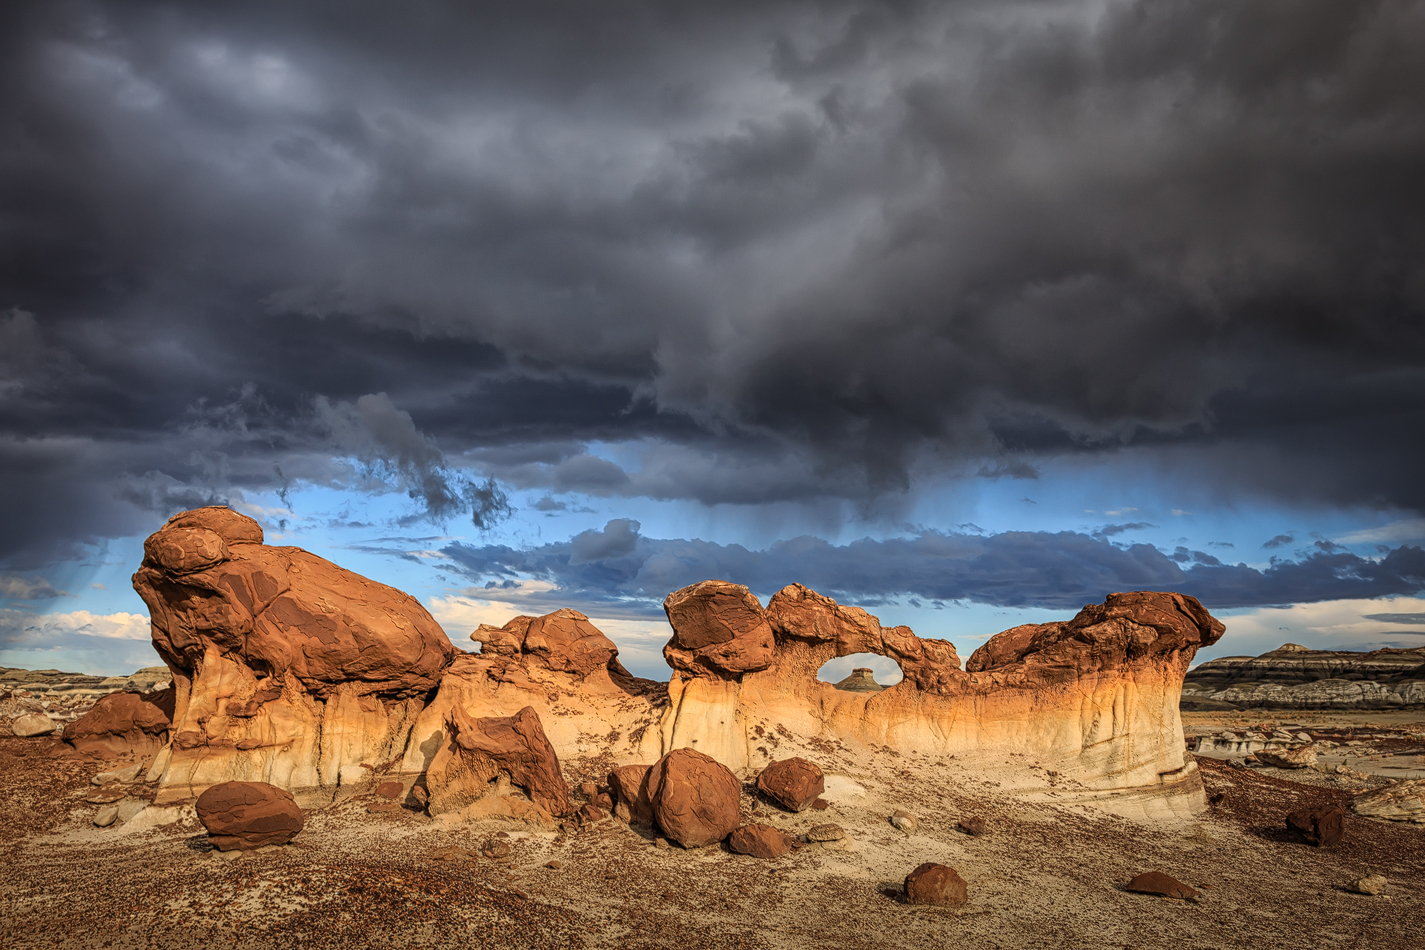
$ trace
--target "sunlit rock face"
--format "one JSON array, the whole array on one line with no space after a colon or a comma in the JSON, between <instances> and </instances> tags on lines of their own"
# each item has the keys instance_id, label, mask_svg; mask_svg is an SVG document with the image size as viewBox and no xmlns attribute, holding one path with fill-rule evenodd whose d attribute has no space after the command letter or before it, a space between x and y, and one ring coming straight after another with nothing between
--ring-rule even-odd
<instances>
[{"instance_id":1,"label":"sunlit rock face","mask_svg":"<svg viewBox=\"0 0 1425 950\"><path fill-rule=\"evenodd\" d=\"M745 777L786 757L952 756L993 769L1002 787L1124 802L1184 813L1202 807L1201 782L1184 750L1178 701L1184 675L1197 649L1217 641L1224 629L1193 597L1151 592L1113 594L1067 621L1013 628L992 638L963 664L949 641L922 638L794 583L763 606L744 586L711 580L671 593L664 605L675 634L664 651L673 672L667 685L633 677L619 663L617 646L582 614L569 609L480 628L471 635L481 652L459 652L415 599L295 548L265 546L257 523L225 508L180 513L149 539L134 584L152 611L154 645L175 675L170 739L149 770L164 802L190 798L219 781L259 781L315 795L364 786L375 772L427 779L432 805L451 815L491 810L489 790L523 789L473 737L480 721L537 721L554 760L580 775L638 762L648 766L677 748L695 749ZM817 671L831 659L862 653L891 657L905 674L899 684L877 691L848 691L817 680ZM558 815L526 788L524 794L545 821Z\"/></svg>"},{"instance_id":2,"label":"sunlit rock face","mask_svg":"<svg viewBox=\"0 0 1425 950\"><path fill-rule=\"evenodd\" d=\"M1014 770L1011 757L1022 757L1093 793L1150 799L1180 812L1200 808L1201 782L1184 751L1178 701L1182 679L1197 649L1217 641L1225 629L1193 597L1147 592L1111 594L1104 604L1087 607L1070 621L1013 628L990 639L962 668L951 643L918 638L906 627L882 628L877 618L857 608L843 606L798 584L774 594L763 614L776 639L771 660L760 668L738 673L692 649L677 655L663 734L665 748L691 746L739 770L755 770L790 751L830 740L865 750L885 749L977 757L1012 767L1005 780L1029 786L1038 781L1029 769ZM816 680L816 671L831 658L866 652L894 657L906 675L900 683L875 693L850 692ZM700 630L714 625L720 604L737 604L738 626L755 630L744 589L722 582L698 584L708 615L694 618ZM677 591L668 600L683 609L668 612L678 642L680 625L687 622L687 596ZM713 584L729 589L721 600L708 596Z\"/></svg>"},{"instance_id":3,"label":"sunlit rock face","mask_svg":"<svg viewBox=\"0 0 1425 950\"><path fill-rule=\"evenodd\" d=\"M167 800L191 797L207 786L227 781L263 781L289 789L331 789L368 780L372 766L402 757L414 722L456 652L439 626L415 599L295 547L266 546L258 523L226 508L205 508L178 514L145 541L145 558L132 583L150 609L154 646L174 674L175 705L169 743L149 770Z\"/></svg>"}]
</instances>

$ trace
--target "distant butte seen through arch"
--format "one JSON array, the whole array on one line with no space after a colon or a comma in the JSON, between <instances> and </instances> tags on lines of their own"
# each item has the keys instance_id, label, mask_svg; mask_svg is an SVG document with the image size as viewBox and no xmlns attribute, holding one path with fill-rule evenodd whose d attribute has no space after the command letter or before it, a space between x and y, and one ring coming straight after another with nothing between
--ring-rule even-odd
<instances>
[{"instance_id":1,"label":"distant butte seen through arch","mask_svg":"<svg viewBox=\"0 0 1425 950\"><path fill-rule=\"evenodd\" d=\"M832 659L820 668L817 675L819 681L830 683L841 689L857 692L875 692L896 684L903 678L903 673L894 659L871 653L858 653Z\"/></svg>"}]
</instances>

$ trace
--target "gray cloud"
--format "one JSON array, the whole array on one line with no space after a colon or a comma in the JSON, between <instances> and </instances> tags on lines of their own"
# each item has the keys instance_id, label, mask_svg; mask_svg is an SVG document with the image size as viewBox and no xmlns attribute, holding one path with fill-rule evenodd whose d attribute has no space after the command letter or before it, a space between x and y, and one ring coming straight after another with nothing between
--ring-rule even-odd
<instances>
[{"instance_id":1,"label":"gray cloud","mask_svg":"<svg viewBox=\"0 0 1425 950\"><path fill-rule=\"evenodd\" d=\"M1413 625L1425 625L1425 613L1380 613L1364 615L1364 619L1380 622Z\"/></svg>"},{"instance_id":2,"label":"gray cloud","mask_svg":"<svg viewBox=\"0 0 1425 950\"><path fill-rule=\"evenodd\" d=\"M407 4L79 2L11 2L0 16L0 257L0 469L9 487L1 558L36 561L80 540L129 532L147 509L299 483L359 485L342 452L367 461L369 486L412 492L423 517L499 518L499 486L733 503L869 498L905 490L920 473L1029 479L1055 457L1144 455L1228 495L1425 509L1425 256L1425 58L1418 5L1377 2L950 3L525 4L496 14L421 0ZM586 451L591 442L623 442L645 450L636 472ZM572 445L552 460L479 461L526 446Z\"/></svg>"},{"instance_id":3,"label":"gray cloud","mask_svg":"<svg viewBox=\"0 0 1425 950\"><path fill-rule=\"evenodd\" d=\"M467 577L489 586L530 578L554 582L557 588L543 595L547 603L605 612L614 608L655 617L666 593L707 578L729 579L767 595L794 581L859 604L872 605L902 596L934 601L964 600L1001 606L1075 609L1115 591L1147 589L1176 590L1197 596L1211 609L1413 594L1425 589L1425 549L1401 546L1377 561L1347 553L1316 551L1297 561L1275 561L1264 569L1225 564L1208 554L1180 549L1174 557L1146 544L1123 546L1079 533L1013 532L985 535L927 531L913 537L880 541L865 539L840 546L805 536L757 550L696 540L640 537L637 523L619 519L571 540L523 550L497 545L479 547L456 543L441 549Z\"/></svg>"}]
</instances>

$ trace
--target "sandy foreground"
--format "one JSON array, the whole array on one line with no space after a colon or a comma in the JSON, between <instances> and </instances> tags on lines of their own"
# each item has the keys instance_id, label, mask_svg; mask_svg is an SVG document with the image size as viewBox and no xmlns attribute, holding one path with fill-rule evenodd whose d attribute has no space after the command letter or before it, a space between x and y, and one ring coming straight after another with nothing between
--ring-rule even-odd
<instances>
[{"instance_id":1,"label":"sandy foreground","mask_svg":"<svg viewBox=\"0 0 1425 950\"><path fill-rule=\"evenodd\" d=\"M480 844L500 832L490 828L444 827L422 814L363 795L307 813L307 827L293 844L232 857L214 852L195 818L143 831L92 827L95 762L69 755L55 739L0 738L0 947L305 947L677 948L926 947L1401 947L1425 946L1425 828L1348 818L1344 843L1320 850L1290 840L1282 820L1287 810L1323 801L1344 800L1370 783L1315 773L1233 768L1226 762L1200 759L1208 791L1226 796L1199 820L1136 820L1065 802L1069 788L1032 802L998 790L994 769L886 751L867 764L834 757L827 764L829 810L790 814L744 795L745 815L796 834L824 821L841 824L855 840L851 851L808 846L776 862L711 849L684 852L609 819L572 836L507 830L513 854L505 861L477 856ZM953 865L969 883L970 903L958 910L909 906L901 900L902 877L926 860ZM1204 891L1194 904L1127 893L1121 885L1148 869L1161 871ZM1418 716L1372 725L1367 713L1320 728L1355 731L1357 757L1373 755L1370 736L1421 728ZM1373 872L1391 881L1384 895L1370 898L1347 891L1349 882ZM915 813L922 827L907 836L886 820L896 807ZM989 831L977 839L955 830L958 821L973 814L985 819ZM1380 747L1409 755L1409 743L1381 740Z\"/></svg>"}]
</instances>

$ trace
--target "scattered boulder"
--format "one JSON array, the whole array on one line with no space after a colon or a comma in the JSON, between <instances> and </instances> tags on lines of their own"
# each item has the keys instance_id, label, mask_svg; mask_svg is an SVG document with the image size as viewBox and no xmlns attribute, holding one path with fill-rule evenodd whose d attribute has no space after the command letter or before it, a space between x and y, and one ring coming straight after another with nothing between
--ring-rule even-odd
<instances>
[{"instance_id":1,"label":"scattered boulder","mask_svg":"<svg viewBox=\"0 0 1425 950\"><path fill-rule=\"evenodd\" d=\"M510 858L512 851L512 846L509 840L504 838L492 837L484 842L480 848L480 854L488 859L497 860L506 860Z\"/></svg>"},{"instance_id":2,"label":"scattered boulder","mask_svg":"<svg viewBox=\"0 0 1425 950\"><path fill-rule=\"evenodd\" d=\"M404 791L404 786L401 782L395 781L387 781L377 785L375 789L375 794L382 798L393 800L401 797Z\"/></svg>"},{"instance_id":3,"label":"scattered boulder","mask_svg":"<svg viewBox=\"0 0 1425 950\"><path fill-rule=\"evenodd\" d=\"M1297 748L1281 750L1259 750L1255 753L1255 757L1264 764L1278 768L1291 769L1301 769L1313 766L1317 763L1317 754L1314 745L1308 744Z\"/></svg>"},{"instance_id":4,"label":"scattered boulder","mask_svg":"<svg viewBox=\"0 0 1425 950\"><path fill-rule=\"evenodd\" d=\"M102 806L97 812L93 820L94 825L101 828L108 827L113 824L118 819L119 809L117 802Z\"/></svg>"},{"instance_id":5,"label":"scattered boulder","mask_svg":"<svg viewBox=\"0 0 1425 950\"><path fill-rule=\"evenodd\" d=\"M770 764L762 770L757 779L757 787L760 792L792 812L800 812L813 803L825 791L824 772L815 764L798 756Z\"/></svg>"},{"instance_id":6,"label":"scattered boulder","mask_svg":"<svg viewBox=\"0 0 1425 950\"><path fill-rule=\"evenodd\" d=\"M986 828L984 820L977 816L972 816L959 821L957 825L958 830L966 834L977 837L982 836L985 832Z\"/></svg>"},{"instance_id":7,"label":"scattered boulder","mask_svg":"<svg viewBox=\"0 0 1425 950\"><path fill-rule=\"evenodd\" d=\"M196 803L198 817L208 831L210 841L219 851L250 850L263 846L286 844L302 830L305 818L290 792L267 783L234 781L211 786L199 796Z\"/></svg>"},{"instance_id":8,"label":"scattered boulder","mask_svg":"<svg viewBox=\"0 0 1425 950\"><path fill-rule=\"evenodd\" d=\"M1384 875L1374 874L1358 879L1350 884L1350 889L1354 892L1370 896L1376 896L1384 892L1388 882Z\"/></svg>"},{"instance_id":9,"label":"scattered boulder","mask_svg":"<svg viewBox=\"0 0 1425 950\"><path fill-rule=\"evenodd\" d=\"M57 724L47 716L41 713L30 713L12 720L11 727L14 735L18 737L34 737L48 735L56 731Z\"/></svg>"},{"instance_id":10,"label":"scattered boulder","mask_svg":"<svg viewBox=\"0 0 1425 950\"><path fill-rule=\"evenodd\" d=\"M591 805L605 812L612 812L614 805L614 801L610 793L606 791L600 791L590 802Z\"/></svg>"},{"instance_id":11,"label":"scattered boulder","mask_svg":"<svg viewBox=\"0 0 1425 950\"><path fill-rule=\"evenodd\" d=\"M1161 872L1148 872L1135 876L1125 887L1130 892L1187 900L1196 900L1201 896L1199 891Z\"/></svg>"},{"instance_id":12,"label":"scattered boulder","mask_svg":"<svg viewBox=\"0 0 1425 950\"><path fill-rule=\"evenodd\" d=\"M458 704L452 707L449 720L453 735L446 748L438 752L426 774L430 800L428 808L432 816L468 810L470 817L511 817L546 825L574 811L556 753L545 734L537 712L528 705L513 716L473 718ZM521 805L518 797L501 794L503 781L522 788L529 800Z\"/></svg>"},{"instance_id":13,"label":"scattered boulder","mask_svg":"<svg viewBox=\"0 0 1425 950\"><path fill-rule=\"evenodd\" d=\"M967 900L967 884L955 869L938 863L928 862L919 866L905 878L904 889L907 902L912 904L957 907L963 906Z\"/></svg>"},{"instance_id":14,"label":"scattered boulder","mask_svg":"<svg viewBox=\"0 0 1425 950\"><path fill-rule=\"evenodd\" d=\"M754 823L740 826L728 837L728 848L735 853L764 859L774 859L782 857L795 847L793 839L780 830L764 824Z\"/></svg>"},{"instance_id":15,"label":"scattered boulder","mask_svg":"<svg viewBox=\"0 0 1425 950\"><path fill-rule=\"evenodd\" d=\"M805 834L806 842L830 850L854 850L854 842L842 826L832 823L825 823L811 827Z\"/></svg>"},{"instance_id":16,"label":"scattered boulder","mask_svg":"<svg viewBox=\"0 0 1425 950\"><path fill-rule=\"evenodd\" d=\"M636 826L649 827L655 822L647 781L651 766L638 764L624 765L611 772L607 780L615 801L613 812L615 816Z\"/></svg>"},{"instance_id":17,"label":"scattered boulder","mask_svg":"<svg viewBox=\"0 0 1425 950\"><path fill-rule=\"evenodd\" d=\"M1417 823L1425 823L1425 779L1394 784L1358 795L1351 801L1351 812L1362 817Z\"/></svg>"},{"instance_id":18,"label":"scattered boulder","mask_svg":"<svg viewBox=\"0 0 1425 950\"><path fill-rule=\"evenodd\" d=\"M647 782L653 813L658 825L668 837L686 848L694 848L720 842L741 824L740 813L741 784L731 771L710 757L692 749L675 749L661 759L650 769Z\"/></svg>"},{"instance_id":19,"label":"scattered boulder","mask_svg":"<svg viewBox=\"0 0 1425 950\"><path fill-rule=\"evenodd\" d=\"M1343 839L1345 809L1340 804L1327 804L1291 812L1286 817L1286 826L1306 843L1317 847L1337 845Z\"/></svg>"},{"instance_id":20,"label":"scattered boulder","mask_svg":"<svg viewBox=\"0 0 1425 950\"><path fill-rule=\"evenodd\" d=\"M594 796L598 794L598 786L595 782L587 781L580 784L577 789L578 793L587 800L592 800Z\"/></svg>"},{"instance_id":21,"label":"scattered boulder","mask_svg":"<svg viewBox=\"0 0 1425 950\"><path fill-rule=\"evenodd\" d=\"M577 814L578 820L584 823L592 823L604 820L608 816L602 809L591 803L587 803L578 809Z\"/></svg>"},{"instance_id":22,"label":"scattered boulder","mask_svg":"<svg viewBox=\"0 0 1425 950\"><path fill-rule=\"evenodd\" d=\"M167 739L175 706L175 689L171 686L153 692L125 691L111 693L99 699L85 715L65 726L63 740L78 751L109 756L132 753L147 757L157 752Z\"/></svg>"},{"instance_id":23,"label":"scattered boulder","mask_svg":"<svg viewBox=\"0 0 1425 950\"><path fill-rule=\"evenodd\" d=\"M918 829L918 822L914 815L902 809L897 809L890 817L890 823L899 830L908 834L912 833Z\"/></svg>"}]
</instances>

